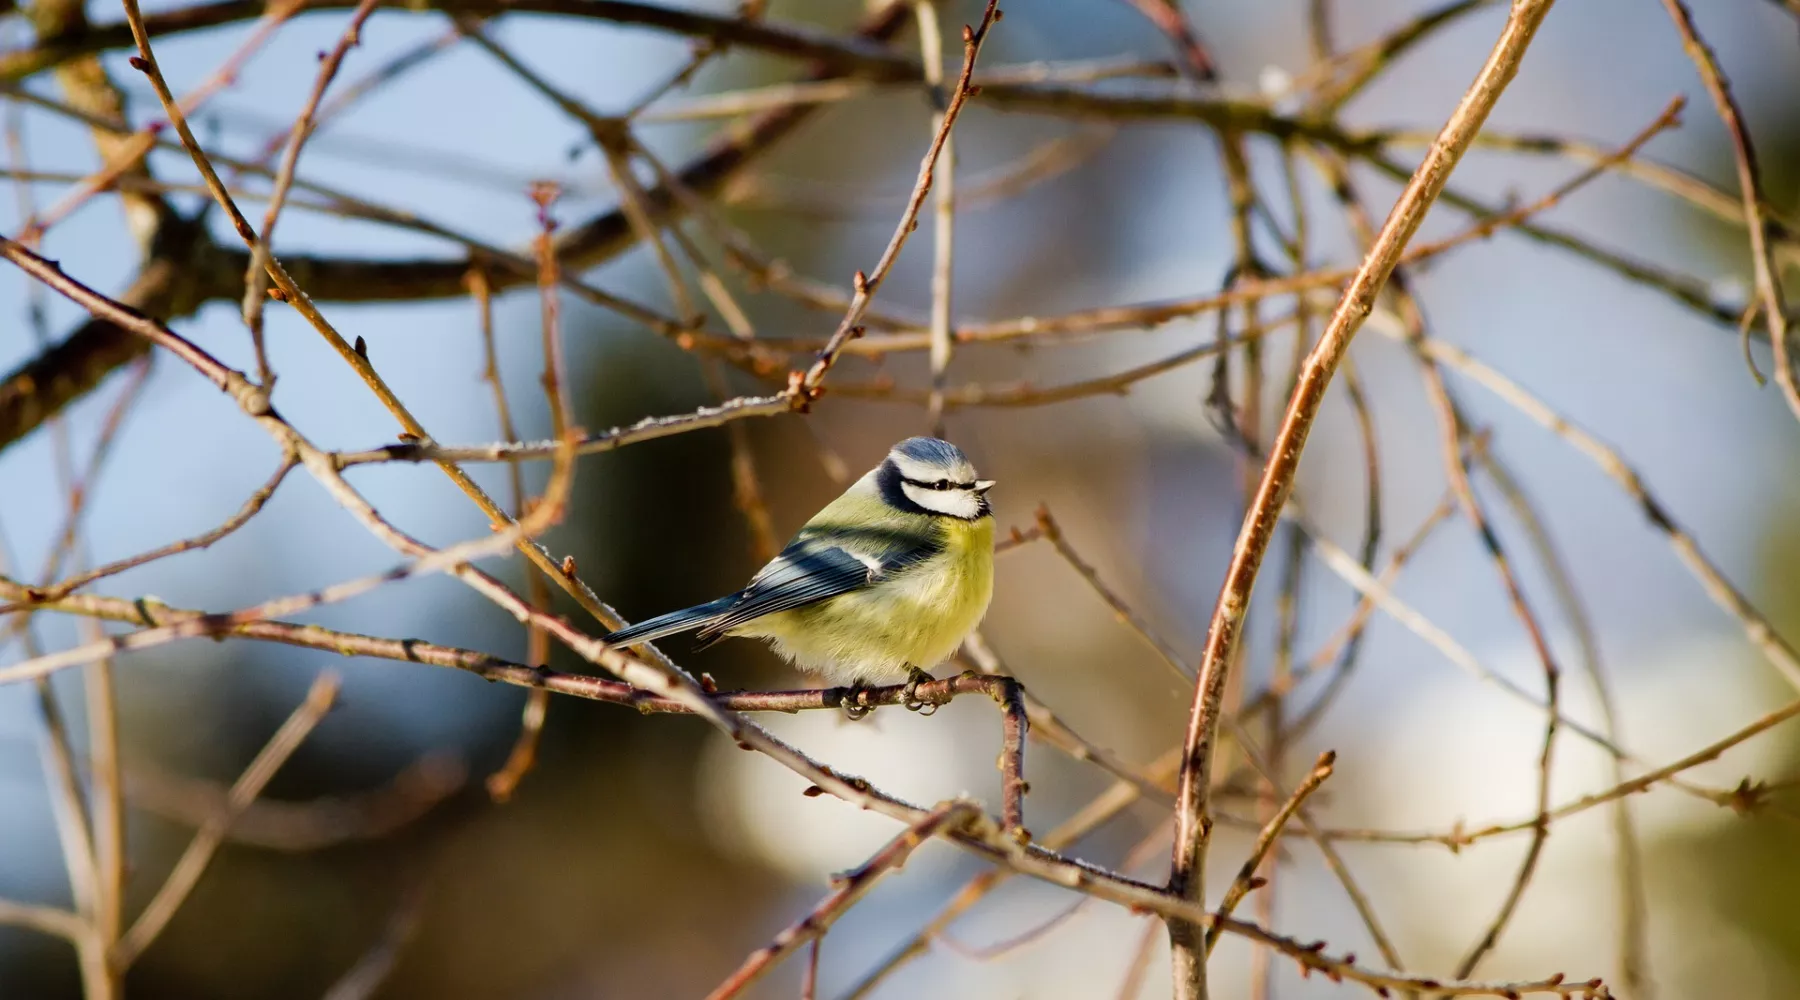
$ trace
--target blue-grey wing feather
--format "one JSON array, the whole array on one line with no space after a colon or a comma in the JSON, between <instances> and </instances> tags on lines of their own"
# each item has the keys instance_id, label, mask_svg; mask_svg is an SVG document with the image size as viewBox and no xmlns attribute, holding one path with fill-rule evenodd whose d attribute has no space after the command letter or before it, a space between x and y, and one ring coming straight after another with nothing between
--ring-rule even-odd
<instances>
[{"instance_id":1,"label":"blue-grey wing feather","mask_svg":"<svg viewBox=\"0 0 1800 1000\"><path fill-rule=\"evenodd\" d=\"M732 594L714 601L658 616L602 636L602 640L611 645L620 646L646 642L702 626L728 610L738 601L740 594Z\"/></svg>"},{"instance_id":2,"label":"blue-grey wing feather","mask_svg":"<svg viewBox=\"0 0 1800 1000\"><path fill-rule=\"evenodd\" d=\"M828 542L816 536L802 535L759 572L725 612L706 624L697 633L704 639L716 638L739 625L764 616L803 607L861 589L879 581L890 580L941 551L941 545L931 538L889 531L847 531L835 530Z\"/></svg>"}]
</instances>

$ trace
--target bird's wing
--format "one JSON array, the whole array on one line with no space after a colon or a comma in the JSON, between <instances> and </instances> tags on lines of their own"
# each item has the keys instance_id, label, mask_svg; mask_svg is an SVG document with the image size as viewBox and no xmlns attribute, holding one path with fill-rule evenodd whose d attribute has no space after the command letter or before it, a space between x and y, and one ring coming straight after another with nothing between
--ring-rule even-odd
<instances>
[{"instance_id":1,"label":"bird's wing","mask_svg":"<svg viewBox=\"0 0 1800 1000\"><path fill-rule=\"evenodd\" d=\"M726 612L706 624L696 633L703 639L714 638L754 618L802 607L889 580L941 551L941 544L929 537L907 532L879 529L832 530L828 540L817 534L803 533L757 574Z\"/></svg>"},{"instance_id":2,"label":"bird's wing","mask_svg":"<svg viewBox=\"0 0 1800 1000\"><path fill-rule=\"evenodd\" d=\"M702 626L732 606L740 595L734 594L708 603L664 614L601 636L602 640L611 645L622 646L647 642Z\"/></svg>"}]
</instances>

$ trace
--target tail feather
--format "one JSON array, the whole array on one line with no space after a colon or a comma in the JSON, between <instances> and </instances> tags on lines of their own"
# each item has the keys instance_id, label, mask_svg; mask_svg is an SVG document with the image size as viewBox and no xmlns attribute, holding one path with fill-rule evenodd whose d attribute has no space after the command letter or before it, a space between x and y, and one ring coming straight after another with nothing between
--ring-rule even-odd
<instances>
[{"instance_id":1,"label":"tail feather","mask_svg":"<svg viewBox=\"0 0 1800 1000\"><path fill-rule=\"evenodd\" d=\"M602 636L602 640L610 645L619 646L635 645L701 627L730 608L740 595L732 594L714 601L661 615Z\"/></svg>"}]
</instances>

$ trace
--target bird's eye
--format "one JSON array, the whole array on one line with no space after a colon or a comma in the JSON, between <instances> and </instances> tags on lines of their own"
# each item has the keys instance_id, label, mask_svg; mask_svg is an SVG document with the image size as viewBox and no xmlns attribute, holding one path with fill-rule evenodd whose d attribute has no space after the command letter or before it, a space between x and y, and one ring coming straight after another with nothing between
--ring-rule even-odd
<instances>
[{"instance_id":1,"label":"bird's eye","mask_svg":"<svg viewBox=\"0 0 1800 1000\"><path fill-rule=\"evenodd\" d=\"M939 491L948 490L951 485L949 481L944 479L941 479L932 484L932 488Z\"/></svg>"}]
</instances>

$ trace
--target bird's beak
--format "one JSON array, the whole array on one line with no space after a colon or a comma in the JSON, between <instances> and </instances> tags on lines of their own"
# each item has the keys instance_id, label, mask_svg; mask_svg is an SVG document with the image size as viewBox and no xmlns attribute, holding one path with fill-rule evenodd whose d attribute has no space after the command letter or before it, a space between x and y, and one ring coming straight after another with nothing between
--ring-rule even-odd
<instances>
[{"instance_id":1,"label":"bird's beak","mask_svg":"<svg viewBox=\"0 0 1800 1000\"><path fill-rule=\"evenodd\" d=\"M979 495L983 495L996 485L996 481L986 480L978 480L974 486L974 492Z\"/></svg>"}]
</instances>

